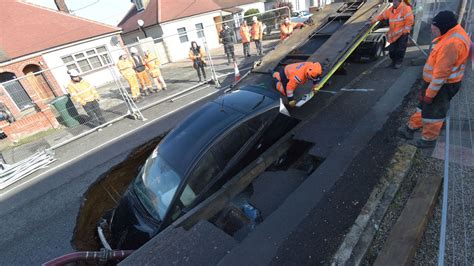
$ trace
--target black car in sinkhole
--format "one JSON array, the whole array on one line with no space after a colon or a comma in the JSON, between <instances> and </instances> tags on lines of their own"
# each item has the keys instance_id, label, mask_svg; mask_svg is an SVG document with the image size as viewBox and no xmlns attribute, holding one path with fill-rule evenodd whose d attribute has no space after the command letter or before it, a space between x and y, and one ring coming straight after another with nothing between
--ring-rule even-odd
<instances>
[{"instance_id":1,"label":"black car in sinkhole","mask_svg":"<svg viewBox=\"0 0 474 266\"><path fill-rule=\"evenodd\" d=\"M109 245L114 249L136 249L219 189L227 181L241 169L253 161L298 122L294 119L280 113L280 99L278 93L259 86L246 86L238 90L228 93L204 105L194 112L171 131L154 150L128 188L117 206L101 224L98 229L103 246Z\"/></svg>"}]
</instances>

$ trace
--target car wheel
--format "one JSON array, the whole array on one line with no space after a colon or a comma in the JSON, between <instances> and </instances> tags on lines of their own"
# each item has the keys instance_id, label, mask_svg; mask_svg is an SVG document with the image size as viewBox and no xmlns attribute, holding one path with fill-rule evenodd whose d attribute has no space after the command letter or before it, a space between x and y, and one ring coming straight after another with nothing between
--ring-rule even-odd
<instances>
[{"instance_id":1,"label":"car wheel","mask_svg":"<svg viewBox=\"0 0 474 266\"><path fill-rule=\"evenodd\" d=\"M373 55L372 56L371 60L374 61L383 56L383 52L384 46L385 43L383 39L382 40L378 42L375 48L375 51Z\"/></svg>"}]
</instances>

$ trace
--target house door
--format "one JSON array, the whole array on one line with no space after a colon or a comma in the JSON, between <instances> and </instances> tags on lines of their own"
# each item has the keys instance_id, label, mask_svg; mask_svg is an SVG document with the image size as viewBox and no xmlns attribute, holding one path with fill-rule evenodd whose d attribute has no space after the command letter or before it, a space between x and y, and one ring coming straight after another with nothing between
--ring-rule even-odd
<instances>
[{"instance_id":1,"label":"house door","mask_svg":"<svg viewBox=\"0 0 474 266\"><path fill-rule=\"evenodd\" d=\"M40 67L36 65L27 65L23 70L23 72L26 76L27 81L28 81L31 86L35 91L42 101L47 101L51 99L55 96L52 90L43 73L36 73L40 71L41 71Z\"/></svg>"},{"instance_id":2,"label":"house door","mask_svg":"<svg viewBox=\"0 0 474 266\"><path fill-rule=\"evenodd\" d=\"M17 106L21 110L22 110L33 106L31 98L29 96L21 84L17 79L16 81L16 76L12 73L8 72L0 73L0 82L7 92L13 101Z\"/></svg>"}]
</instances>

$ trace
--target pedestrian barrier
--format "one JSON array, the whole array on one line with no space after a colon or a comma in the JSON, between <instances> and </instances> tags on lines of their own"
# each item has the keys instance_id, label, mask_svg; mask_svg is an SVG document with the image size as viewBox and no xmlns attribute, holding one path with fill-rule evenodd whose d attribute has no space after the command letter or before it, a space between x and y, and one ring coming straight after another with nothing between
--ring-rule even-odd
<instances>
[{"instance_id":1,"label":"pedestrian barrier","mask_svg":"<svg viewBox=\"0 0 474 266\"><path fill-rule=\"evenodd\" d=\"M240 77L239 67L246 72L257 58L259 52L256 45L244 47L239 29L244 20L252 24L254 15L266 31L260 43L264 52L272 49L278 42L278 25L284 15L288 16L290 10L286 7L262 13L245 15L238 21L224 17L221 22L183 33L157 38L149 37L124 46L118 43L74 52L57 58L63 63L56 65L43 65L26 74L22 73L0 73L0 127L3 138L0 142L1 153L7 165L23 164L33 158L37 157L38 152L52 151L70 142L90 134L97 134L105 127L123 119L134 119L145 120L142 111L155 105L171 100L179 95L192 93L196 89L207 83L212 84L218 89L222 82L233 82ZM183 51L178 51L182 57L172 60L162 53L163 44L169 40L190 43L194 40L204 53L201 58L202 68L198 68L189 57L190 46ZM226 37L221 31L226 24L229 31ZM236 75L234 80L227 81L227 75ZM231 42L223 46L224 39ZM6 180L2 174L0 181Z\"/></svg>"},{"instance_id":2,"label":"pedestrian barrier","mask_svg":"<svg viewBox=\"0 0 474 266\"><path fill-rule=\"evenodd\" d=\"M474 179L474 140L473 135L474 119L474 95L472 91L474 84L474 77L472 60L466 65L461 89L451 101L449 113L445 122L445 129L439 139L433 155L444 159L444 178L443 185L441 218L436 214L433 219L441 219L440 225L438 256L438 265L474 265L474 240L473 236L474 228L472 221L474 213L474 203L472 199L474 195ZM473 0L437 1L421 0L423 1L414 1L414 6L416 25L413 36L418 44L429 45L432 39L430 27L431 19L440 11L449 10L460 15L458 20L472 39L472 18Z\"/></svg>"}]
</instances>

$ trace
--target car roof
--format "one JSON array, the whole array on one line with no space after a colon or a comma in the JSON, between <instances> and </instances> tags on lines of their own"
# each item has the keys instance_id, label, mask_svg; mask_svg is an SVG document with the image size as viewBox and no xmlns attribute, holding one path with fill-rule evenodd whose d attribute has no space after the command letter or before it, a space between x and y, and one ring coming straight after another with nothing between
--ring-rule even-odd
<instances>
[{"instance_id":1,"label":"car roof","mask_svg":"<svg viewBox=\"0 0 474 266\"><path fill-rule=\"evenodd\" d=\"M243 120L247 117L259 112L260 110L265 109L271 105L278 106L278 97L270 91L253 86L250 86L224 95L211 102L207 103L193 113L185 119L167 135L159 145L158 154L183 178L196 159L200 158L200 154L206 150L207 146L224 133L227 129Z\"/></svg>"}]
</instances>

